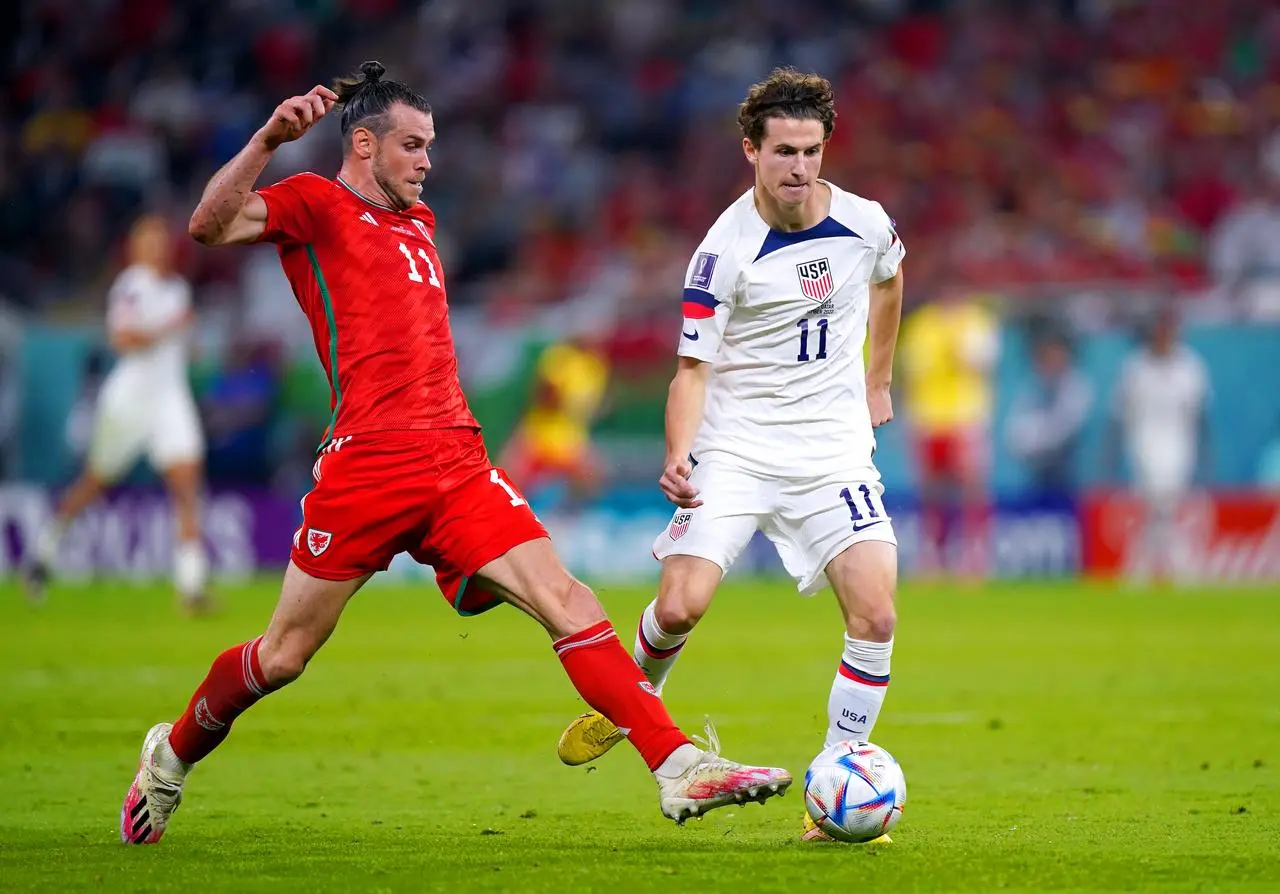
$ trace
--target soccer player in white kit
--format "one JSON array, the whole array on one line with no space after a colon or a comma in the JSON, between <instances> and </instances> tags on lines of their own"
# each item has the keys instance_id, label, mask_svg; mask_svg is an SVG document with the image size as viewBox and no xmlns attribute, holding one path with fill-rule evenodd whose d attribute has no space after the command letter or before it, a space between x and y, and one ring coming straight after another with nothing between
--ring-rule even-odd
<instances>
[{"instance_id":1,"label":"soccer player in white kit","mask_svg":"<svg viewBox=\"0 0 1280 894\"><path fill-rule=\"evenodd\" d=\"M108 294L107 328L111 346L120 358L100 388L86 469L64 495L53 518L40 533L33 556L22 571L30 598L39 599L56 562L60 540L71 522L111 484L127 473L143 454L166 481L177 517L177 538L173 567L174 583L183 606L192 612L206 608L207 558L202 544L199 515L204 439L188 379L187 333L192 316L189 284L173 270L173 249L168 227L161 218L147 214L134 223L128 238L129 266L118 275Z\"/></svg>"},{"instance_id":2,"label":"soccer player in white kit","mask_svg":"<svg viewBox=\"0 0 1280 894\"><path fill-rule=\"evenodd\" d=\"M1158 312L1149 329L1145 345L1132 352L1124 362L1114 396L1114 420L1129 460L1134 486L1145 507L1140 540L1129 555L1127 576L1143 580L1154 575L1179 577L1182 571L1172 529L1178 505L1191 489L1204 456L1201 447L1207 436L1207 410L1211 391L1206 366L1198 354L1178 339L1177 317L1171 308Z\"/></svg>"},{"instance_id":3,"label":"soccer player in white kit","mask_svg":"<svg viewBox=\"0 0 1280 894\"><path fill-rule=\"evenodd\" d=\"M873 460L873 428L892 419L890 380L901 309L903 246L882 206L817 178L835 116L831 85L819 76L781 68L751 89L740 109L744 153L755 172L755 186L730 206L713 225L689 264L683 296L684 320L666 412L667 454L660 487L678 509L652 548L662 567L657 599L645 609L638 630L634 657L660 692L687 636L708 608L722 578L758 529L771 540L802 595L833 587L847 626L829 701L826 743L869 739L887 690L895 624L896 541ZM606 719L590 711L565 730L558 750L562 760L574 765L595 759L622 738ZM869 332L870 353L864 370L863 348Z\"/></svg>"}]
</instances>

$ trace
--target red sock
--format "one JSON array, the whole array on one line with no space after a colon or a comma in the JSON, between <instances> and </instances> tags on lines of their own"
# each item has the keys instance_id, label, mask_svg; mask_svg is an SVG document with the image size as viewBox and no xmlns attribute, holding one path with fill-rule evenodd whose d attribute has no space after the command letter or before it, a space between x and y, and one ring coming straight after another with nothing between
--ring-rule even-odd
<instances>
[{"instance_id":1,"label":"red sock","mask_svg":"<svg viewBox=\"0 0 1280 894\"><path fill-rule=\"evenodd\" d=\"M583 699L623 731L651 770L656 770L679 746L691 742L675 725L661 700L632 657L623 648L611 623L606 620L556 641L554 647L569 677Z\"/></svg>"},{"instance_id":2,"label":"red sock","mask_svg":"<svg viewBox=\"0 0 1280 894\"><path fill-rule=\"evenodd\" d=\"M195 763L213 751L228 735L233 720L268 693L270 689L265 684L258 656L262 636L222 652L215 660L209 672L194 694L186 710L175 723L169 738L169 743L177 757L186 763Z\"/></svg>"}]
</instances>

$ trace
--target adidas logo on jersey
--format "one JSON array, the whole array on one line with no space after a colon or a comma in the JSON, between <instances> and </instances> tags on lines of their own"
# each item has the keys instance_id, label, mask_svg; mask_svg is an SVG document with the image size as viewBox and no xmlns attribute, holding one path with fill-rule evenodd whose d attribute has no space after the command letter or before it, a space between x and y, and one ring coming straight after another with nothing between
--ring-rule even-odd
<instances>
[{"instance_id":1,"label":"adidas logo on jersey","mask_svg":"<svg viewBox=\"0 0 1280 894\"><path fill-rule=\"evenodd\" d=\"M371 212L365 212L359 216L359 219L375 226L379 226L377 219L373 216Z\"/></svg>"}]
</instances>

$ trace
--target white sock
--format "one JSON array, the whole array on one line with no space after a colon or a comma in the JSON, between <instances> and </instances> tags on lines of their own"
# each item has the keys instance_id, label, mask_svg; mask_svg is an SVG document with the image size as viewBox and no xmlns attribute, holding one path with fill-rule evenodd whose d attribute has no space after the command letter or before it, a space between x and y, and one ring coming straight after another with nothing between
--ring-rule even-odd
<instances>
[{"instance_id":1,"label":"white sock","mask_svg":"<svg viewBox=\"0 0 1280 894\"><path fill-rule=\"evenodd\" d=\"M208 569L208 560L202 543L198 540L180 542L175 549L174 564L174 584L179 593L185 597L197 597L204 594Z\"/></svg>"},{"instance_id":2,"label":"white sock","mask_svg":"<svg viewBox=\"0 0 1280 894\"><path fill-rule=\"evenodd\" d=\"M689 634L669 634L657 624L655 613L656 600L646 607L638 626L633 656L648 680L660 696L666 680Z\"/></svg>"},{"instance_id":3,"label":"white sock","mask_svg":"<svg viewBox=\"0 0 1280 894\"><path fill-rule=\"evenodd\" d=\"M825 747L847 739L868 741L886 697L893 641L882 643L852 639L846 632L844 653L832 686L828 706L829 727L826 734Z\"/></svg>"},{"instance_id":4,"label":"white sock","mask_svg":"<svg viewBox=\"0 0 1280 894\"><path fill-rule=\"evenodd\" d=\"M176 756L167 737L159 742L153 753L153 762L158 765L166 774L182 779L190 772L194 765L186 763Z\"/></svg>"},{"instance_id":5,"label":"white sock","mask_svg":"<svg viewBox=\"0 0 1280 894\"><path fill-rule=\"evenodd\" d=\"M37 538L34 551L35 561L49 569L56 564L61 540L66 528L65 524L55 516L47 522L40 532Z\"/></svg>"},{"instance_id":6,"label":"white sock","mask_svg":"<svg viewBox=\"0 0 1280 894\"><path fill-rule=\"evenodd\" d=\"M702 755L702 751L692 744L686 743L678 747L654 772L656 776L664 778L676 778L684 774Z\"/></svg>"}]
</instances>

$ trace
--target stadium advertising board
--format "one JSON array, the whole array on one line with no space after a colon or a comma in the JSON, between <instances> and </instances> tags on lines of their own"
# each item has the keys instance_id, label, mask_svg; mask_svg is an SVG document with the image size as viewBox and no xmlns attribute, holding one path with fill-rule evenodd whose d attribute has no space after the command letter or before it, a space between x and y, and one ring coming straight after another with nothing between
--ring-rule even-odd
<instances>
[{"instance_id":1,"label":"stadium advertising board","mask_svg":"<svg viewBox=\"0 0 1280 894\"><path fill-rule=\"evenodd\" d=\"M95 574L143 579L168 576L173 560L174 521L172 511L162 491L126 490L114 493L91 507L70 526L60 545L59 574L70 579L85 578ZM209 494L203 509L205 536L213 573L221 577L243 577L262 568L280 568L287 562L298 510L297 502L264 492L227 491ZM0 488L0 571L11 573L21 562L53 507L54 495L40 486L8 485Z\"/></svg>"},{"instance_id":2,"label":"stadium advertising board","mask_svg":"<svg viewBox=\"0 0 1280 894\"><path fill-rule=\"evenodd\" d=\"M1172 533L1178 564L1173 575L1189 581L1280 581L1280 493L1248 492L1201 493L1183 500L1176 512ZM1089 494L1081 506L1084 569L1088 574L1104 578L1133 575L1138 569L1144 512L1143 503L1128 494L1108 491Z\"/></svg>"}]
</instances>

